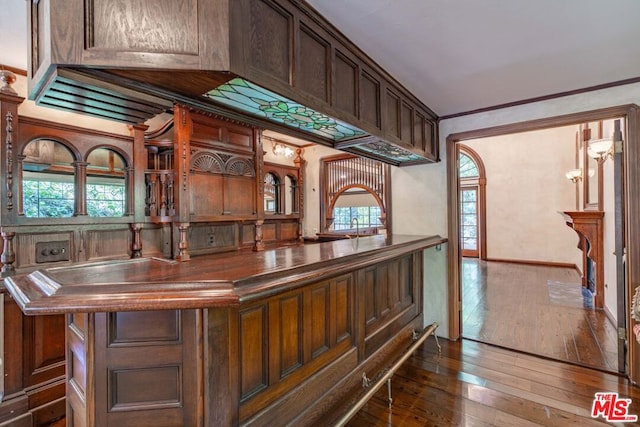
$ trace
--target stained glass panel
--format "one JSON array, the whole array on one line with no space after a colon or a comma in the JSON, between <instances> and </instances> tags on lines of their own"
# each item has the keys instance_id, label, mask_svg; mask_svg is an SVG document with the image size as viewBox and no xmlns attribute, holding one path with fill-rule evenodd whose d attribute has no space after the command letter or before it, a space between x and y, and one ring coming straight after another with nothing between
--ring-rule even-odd
<instances>
[{"instance_id":1,"label":"stained glass panel","mask_svg":"<svg viewBox=\"0 0 640 427\"><path fill-rule=\"evenodd\" d=\"M340 141L366 135L363 131L346 123L318 112L252 83L240 78L235 78L203 95L213 100L256 116L263 117L273 121L336 141Z\"/></svg>"}]
</instances>

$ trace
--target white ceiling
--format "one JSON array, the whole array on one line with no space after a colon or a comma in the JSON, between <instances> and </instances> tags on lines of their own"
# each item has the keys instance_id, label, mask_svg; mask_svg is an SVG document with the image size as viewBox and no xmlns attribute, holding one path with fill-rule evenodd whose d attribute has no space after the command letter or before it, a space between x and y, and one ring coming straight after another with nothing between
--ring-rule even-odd
<instances>
[{"instance_id":1,"label":"white ceiling","mask_svg":"<svg viewBox=\"0 0 640 427\"><path fill-rule=\"evenodd\" d=\"M452 114L634 78L640 77L640 0L307 0L323 15L356 44L440 116ZM27 0L4 0L0 12L0 32L2 36L0 63L23 69L27 68L26 15Z\"/></svg>"}]
</instances>

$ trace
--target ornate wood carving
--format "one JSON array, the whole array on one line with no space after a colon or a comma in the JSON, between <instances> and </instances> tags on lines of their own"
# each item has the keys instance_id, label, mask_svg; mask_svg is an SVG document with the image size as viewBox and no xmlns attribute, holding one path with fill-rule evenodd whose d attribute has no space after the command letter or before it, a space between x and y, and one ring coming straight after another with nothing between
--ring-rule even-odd
<instances>
[{"instance_id":1,"label":"ornate wood carving","mask_svg":"<svg viewBox=\"0 0 640 427\"><path fill-rule=\"evenodd\" d=\"M191 258L188 252L188 243L187 232L189 227L189 223L179 223L178 226L179 237L178 248L178 253L175 258L180 261L187 261Z\"/></svg>"},{"instance_id":2,"label":"ornate wood carving","mask_svg":"<svg viewBox=\"0 0 640 427\"><path fill-rule=\"evenodd\" d=\"M6 169L6 175L7 201L7 209L12 211L13 207L13 156L12 133L12 127L13 115L11 111L8 111L5 118L6 122Z\"/></svg>"},{"instance_id":3,"label":"ornate wood carving","mask_svg":"<svg viewBox=\"0 0 640 427\"><path fill-rule=\"evenodd\" d=\"M191 170L194 171L242 176L255 177L255 168L253 162L249 159L239 157L220 152L204 151L194 151L191 161Z\"/></svg>"}]
</instances>

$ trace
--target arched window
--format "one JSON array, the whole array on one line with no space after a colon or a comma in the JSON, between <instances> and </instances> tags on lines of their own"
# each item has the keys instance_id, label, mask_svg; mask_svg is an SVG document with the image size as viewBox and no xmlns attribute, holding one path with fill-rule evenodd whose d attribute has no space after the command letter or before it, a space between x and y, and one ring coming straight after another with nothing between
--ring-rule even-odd
<instances>
[{"instance_id":1,"label":"arched window","mask_svg":"<svg viewBox=\"0 0 640 427\"><path fill-rule=\"evenodd\" d=\"M483 164L478 154L469 147L459 144L458 149L458 165L460 232L460 248L462 256L486 259L486 241L485 237L486 223L485 215L486 207L485 185L486 181Z\"/></svg>"},{"instance_id":2,"label":"arched window","mask_svg":"<svg viewBox=\"0 0 640 427\"><path fill-rule=\"evenodd\" d=\"M278 178L275 174L271 173L266 173L264 181L264 209L265 213L275 214L280 212L279 199L280 201L279 192L280 183Z\"/></svg>"},{"instance_id":3,"label":"arched window","mask_svg":"<svg viewBox=\"0 0 640 427\"><path fill-rule=\"evenodd\" d=\"M119 217L125 215L126 197L125 174L126 165L122 156L112 150L104 148L100 148L91 152L87 159L88 164L87 169L86 199L87 205L87 212L89 216L100 217Z\"/></svg>"},{"instance_id":4,"label":"arched window","mask_svg":"<svg viewBox=\"0 0 640 427\"><path fill-rule=\"evenodd\" d=\"M358 227L365 228L383 227L381 220L382 214L381 209L375 197L369 192L357 187L352 187L339 195L335 202L333 212L333 231L353 229L353 218L358 218Z\"/></svg>"},{"instance_id":5,"label":"arched window","mask_svg":"<svg viewBox=\"0 0 640 427\"><path fill-rule=\"evenodd\" d=\"M28 143L22 153L22 211L26 217L32 218L63 217L70 217L74 215L75 197L75 172L73 164L75 160L71 151L64 145L57 141L46 139L38 139Z\"/></svg>"},{"instance_id":6,"label":"arched window","mask_svg":"<svg viewBox=\"0 0 640 427\"><path fill-rule=\"evenodd\" d=\"M479 178L479 172L478 167L473 159L468 155L461 151L460 150L459 157L459 179L470 178Z\"/></svg>"}]
</instances>

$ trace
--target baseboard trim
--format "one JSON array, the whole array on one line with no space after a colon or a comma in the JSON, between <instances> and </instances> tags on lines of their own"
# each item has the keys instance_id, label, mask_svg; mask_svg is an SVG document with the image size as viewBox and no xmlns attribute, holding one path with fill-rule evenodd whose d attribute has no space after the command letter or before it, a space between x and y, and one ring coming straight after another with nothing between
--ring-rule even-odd
<instances>
[{"instance_id":1,"label":"baseboard trim","mask_svg":"<svg viewBox=\"0 0 640 427\"><path fill-rule=\"evenodd\" d=\"M581 273L576 264L568 263L564 263L544 261L527 260L507 259L491 258L487 258L486 261L493 262L497 262L518 264L531 265L551 267L560 268L568 268L575 269L580 275Z\"/></svg>"},{"instance_id":2,"label":"baseboard trim","mask_svg":"<svg viewBox=\"0 0 640 427\"><path fill-rule=\"evenodd\" d=\"M615 318L606 305L605 305L603 310L607 319L608 319L612 326L617 330L618 326L615 320Z\"/></svg>"}]
</instances>

